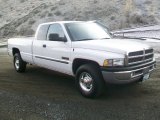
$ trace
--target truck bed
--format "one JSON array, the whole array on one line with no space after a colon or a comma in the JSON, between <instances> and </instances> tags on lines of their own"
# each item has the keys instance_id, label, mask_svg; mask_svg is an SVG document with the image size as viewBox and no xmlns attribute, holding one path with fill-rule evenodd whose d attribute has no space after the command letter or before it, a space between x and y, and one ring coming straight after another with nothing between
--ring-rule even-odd
<instances>
[{"instance_id":1,"label":"truck bed","mask_svg":"<svg viewBox=\"0 0 160 120\"><path fill-rule=\"evenodd\" d=\"M24 61L29 61L27 62L33 63L32 56L32 41L36 38L32 37L24 37L22 38L18 37L16 38L12 38L8 40L8 51L9 55L11 55L12 57L13 53L12 55L13 51L13 48L18 48L21 54L21 56Z\"/></svg>"}]
</instances>

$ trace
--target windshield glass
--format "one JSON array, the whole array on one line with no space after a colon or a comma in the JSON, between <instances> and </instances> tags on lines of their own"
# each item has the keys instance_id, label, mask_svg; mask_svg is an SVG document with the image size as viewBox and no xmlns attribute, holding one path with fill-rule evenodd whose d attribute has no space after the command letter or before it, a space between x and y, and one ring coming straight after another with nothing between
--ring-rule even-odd
<instances>
[{"instance_id":1,"label":"windshield glass","mask_svg":"<svg viewBox=\"0 0 160 120\"><path fill-rule=\"evenodd\" d=\"M65 25L69 34L73 41L79 41L90 40L109 39L111 38L107 31L107 29L106 29L97 23L93 22L81 22L83 23L79 22L81 23L66 23Z\"/></svg>"}]
</instances>

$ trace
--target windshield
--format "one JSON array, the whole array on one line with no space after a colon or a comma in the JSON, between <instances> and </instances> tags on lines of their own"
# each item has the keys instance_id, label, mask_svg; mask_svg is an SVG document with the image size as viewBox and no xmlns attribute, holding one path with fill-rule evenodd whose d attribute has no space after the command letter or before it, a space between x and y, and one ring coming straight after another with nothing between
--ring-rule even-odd
<instances>
[{"instance_id":1,"label":"windshield","mask_svg":"<svg viewBox=\"0 0 160 120\"><path fill-rule=\"evenodd\" d=\"M81 22L79 23L66 23L65 25L70 36L73 41L78 41L91 40L95 40L99 39L97 40L104 39L109 39L111 38L107 31L108 30L97 23L93 22Z\"/></svg>"}]
</instances>

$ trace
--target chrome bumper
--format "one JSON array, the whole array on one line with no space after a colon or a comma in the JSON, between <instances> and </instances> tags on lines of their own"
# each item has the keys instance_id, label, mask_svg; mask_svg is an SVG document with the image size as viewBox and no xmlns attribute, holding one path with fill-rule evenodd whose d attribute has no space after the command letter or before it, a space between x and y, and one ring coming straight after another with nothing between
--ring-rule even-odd
<instances>
[{"instance_id":1,"label":"chrome bumper","mask_svg":"<svg viewBox=\"0 0 160 120\"><path fill-rule=\"evenodd\" d=\"M145 64L137 66L131 67L118 68L114 69L110 68L111 69L103 68L102 69L102 74L104 79L106 83L119 84L124 84L131 83L137 81L142 80L143 76L148 73L150 73L154 70L156 66L156 62L154 61L151 62L146 64Z\"/></svg>"}]
</instances>

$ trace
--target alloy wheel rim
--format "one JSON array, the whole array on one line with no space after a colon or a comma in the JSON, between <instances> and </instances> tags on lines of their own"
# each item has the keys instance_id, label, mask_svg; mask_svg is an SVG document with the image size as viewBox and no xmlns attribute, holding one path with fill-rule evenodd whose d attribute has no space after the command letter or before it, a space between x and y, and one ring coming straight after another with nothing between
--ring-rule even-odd
<instances>
[{"instance_id":1,"label":"alloy wheel rim","mask_svg":"<svg viewBox=\"0 0 160 120\"><path fill-rule=\"evenodd\" d=\"M90 74L86 72L84 72L80 74L79 81L80 86L82 90L86 92L90 92L92 90L93 86L93 80Z\"/></svg>"},{"instance_id":2,"label":"alloy wheel rim","mask_svg":"<svg viewBox=\"0 0 160 120\"><path fill-rule=\"evenodd\" d=\"M20 62L18 58L16 58L15 61L15 66L17 70L18 70L20 66Z\"/></svg>"}]
</instances>

